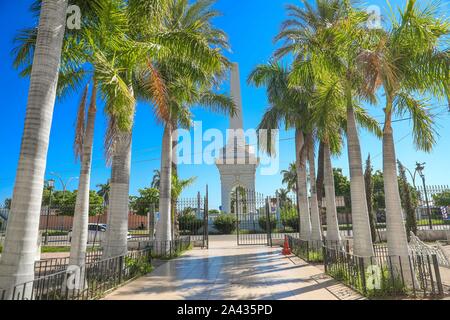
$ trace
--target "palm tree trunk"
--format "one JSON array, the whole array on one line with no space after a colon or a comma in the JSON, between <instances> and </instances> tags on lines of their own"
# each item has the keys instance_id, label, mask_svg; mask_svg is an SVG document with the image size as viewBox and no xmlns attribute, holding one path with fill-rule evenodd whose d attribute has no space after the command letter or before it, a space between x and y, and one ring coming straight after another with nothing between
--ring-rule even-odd
<instances>
[{"instance_id":1,"label":"palm tree trunk","mask_svg":"<svg viewBox=\"0 0 450 320\"><path fill-rule=\"evenodd\" d=\"M89 207L90 179L92 163L93 143L96 114L97 82L94 79L94 83L88 112L86 130L84 134L83 149L81 160L81 169L77 194L72 232L72 238L70 254L69 265L83 266L85 263L88 235Z\"/></svg>"},{"instance_id":2,"label":"palm tree trunk","mask_svg":"<svg viewBox=\"0 0 450 320\"><path fill-rule=\"evenodd\" d=\"M170 124L165 124L162 144L161 163L160 194L159 204L160 218L157 226L156 235L156 240L162 244L172 240L171 229L171 185L172 163L172 128Z\"/></svg>"},{"instance_id":3,"label":"palm tree trunk","mask_svg":"<svg viewBox=\"0 0 450 320\"><path fill-rule=\"evenodd\" d=\"M370 228L368 211L366 199L365 186L362 165L361 150L352 102L351 91L348 95L347 116L347 124L348 156L350 167L351 191L352 217L354 249L354 254L363 257L370 257L374 255L374 252Z\"/></svg>"},{"instance_id":4,"label":"palm tree trunk","mask_svg":"<svg viewBox=\"0 0 450 320\"><path fill-rule=\"evenodd\" d=\"M173 198L172 200L171 198L171 208L173 220L172 225L173 223L172 230L172 238L176 240L179 236L178 211L177 213L177 199ZM177 155L173 153L172 155L173 159L172 164L172 171L171 176L173 176L177 177L178 172L177 167L177 163L176 159ZM176 150L176 148L178 140L177 131L173 129L172 136L172 151ZM172 127L175 128L175 126Z\"/></svg>"},{"instance_id":5,"label":"palm tree trunk","mask_svg":"<svg viewBox=\"0 0 450 320\"><path fill-rule=\"evenodd\" d=\"M316 187L317 189L317 196L319 208L321 210L324 206L323 202L324 194L324 142L322 141L321 140L319 145L318 160L317 181Z\"/></svg>"},{"instance_id":6,"label":"palm tree trunk","mask_svg":"<svg viewBox=\"0 0 450 320\"><path fill-rule=\"evenodd\" d=\"M319 210L317 197L316 178L315 169L315 165L314 144L312 135L308 133L307 140L307 147L309 168L310 182L310 195L311 217L312 231L311 235L311 239L315 241L322 241L322 236Z\"/></svg>"},{"instance_id":7,"label":"palm tree trunk","mask_svg":"<svg viewBox=\"0 0 450 320\"><path fill-rule=\"evenodd\" d=\"M114 147L114 151L112 159L112 168L110 184L110 201L108 209L108 222L105 243L103 246L103 257L108 258L115 257L127 254L128 215L129 213L129 184L131 160L131 154L132 134L129 132L118 132Z\"/></svg>"},{"instance_id":8,"label":"palm tree trunk","mask_svg":"<svg viewBox=\"0 0 450 320\"><path fill-rule=\"evenodd\" d=\"M341 237L339 231L338 219L337 214L335 193L334 178L332 165L331 160L331 153L329 144L324 143L324 185L325 191L326 213L327 228L326 237L327 242L330 241L340 241Z\"/></svg>"},{"instance_id":9,"label":"palm tree trunk","mask_svg":"<svg viewBox=\"0 0 450 320\"><path fill-rule=\"evenodd\" d=\"M299 205L300 239L305 240L311 240L311 221L308 201L307 188L306 160L306 153L304 149L304 136L302 132L298 129L296 129L295 137L296 139L296 164L298 185L297 192L297 196Z\"/></svg>"},{"instance_id":10,"label":"palm tree trunk","mask_svg":"<svg viewBox=\"0 0 450 320\"><path fill-rule=\"evenodd\" d=\"M383 168L386 214L386 231L389 256L395 256L393 260L395 268L396 275L400 277L400 261L397 259L401 259L401 267L406 281L411 282L411 270L408 258L409 254L408 243L404 221L398 184L397 176L396 159L394 142L393 137L393 132L391 124L391 112L392 106L390 105L392 100L388 98L388 106L386 109L386 119L383 131Z\"/></svg>"},{"instance_id":11,"label":"palm tree trunk","mask_svg":"<svg viewBox=\"0 0 450 320\"><path fill-rule=\"evenodd\" d=\"M15 185L3 251L0 262L0 288L6 290L6 298L11 298L14 286L34 279L34 264L36 256L40 213L50 131L55 100L62 46L65 28L65 20L68 0L42 0L40 19L31 76L26 115ZM26 299L32 291L21 292Z\"/></svg>"}]
</instances>

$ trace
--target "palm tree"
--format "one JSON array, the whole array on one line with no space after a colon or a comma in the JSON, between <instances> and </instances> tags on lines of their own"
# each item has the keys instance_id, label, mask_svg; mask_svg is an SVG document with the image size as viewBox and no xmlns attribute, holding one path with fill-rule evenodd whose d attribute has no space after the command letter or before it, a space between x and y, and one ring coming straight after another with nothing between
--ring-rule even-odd
<instances>
[{"instance_id":1,"label":"palm tree","mask_svg":"<svg viewBox=\"0 0 450 320\"><path fill-rule=\"evenodd\" d=\"M378 43L376 48L364 51L360 56L360 62L365 71L368 89L375 91L381 85L386 96L385 121L383 132L383 168L386 210L387 235L389 254L402 257L407 269L409 264L407 258L409 254L397 177L396 158L393 136L392 119L395 114L401 114L409 113L413 123L413 135L415 146L419 149L429 153L436 142L432 116L429 112L426 100L419 97L432 95L438 98L446 99L450 83L449 76L448 51L440 50L440 39L445 43L445 36L449 34L449 23L435 16L439 7L431 4L420 9L415 0L409 0L399 19L392 17L392 28L389 33L380 33L376 39Z\"/></svg>"},{"instance_id":2,"label":"palm tree","mask_svg":"<svg viewBox=\"0 0 450 320\"><path fill-rule=\"evenodd\" d=\"M17 174L3 251L0 262L0 288L6 289L6 298L11 298L14 286L34 279L34 266L38 235L40 210L50 130L58 80L58 73L65 28L65 20L68 0L57 1L43 0L41 5L39 26L37 32L33 66L31 70L30 85L25 122ZM31 293L31 289L21 295L27 298Z\"/></svg>"},{"instance_id":3,"label":"palm tree","mask_svg":"<svg viewBox=\"0 0 450 320\"><path fill-rule=\"evenodd\" d=\"M97 184L96 187L100 189L96 193L104 199L104 205L107 207L109 203L110 186L109 179L108 182L105 184Z\"/></svg>"},{"instance_id":4,"label":"palm tree","mask_svg":"<svg viewBox=\"0 0 450 320\"><path fill-rule=\"evenodd\" d=\"M289 88L288 84L289 70L278 63L270 62L269 64L257 66L252 72L249 77L248 82L260 87L265 86L268 94L268 98L270 105L269 109L264 114L263 118L258 126L258 130L268 130L269 135L266 143L260 143L260 148L269 154L273 154L277 151L273 149L271 133L271 129L278 129L280 123L284 122L286 128L295 128L296 165L295 163L297 182L297 197L299 205L300 235L302 239L311 240L311 221L308 200L307 185L306 162L307 154L305 146L305 135L304 133L308 117L307 112L307 105L304 100L304 96L303 92L294 88Z\"/></svg>"},{"instance_id":5,"label":"palm tree","mask_svg":"<svg viewBox=\"0 0 450 320\"><path fill-rule=\"evenodd\" d=\"M316 9L303 0L304 9L294 6L289 6L290 14L293 18L285 23L282 31L277 38L286 40L286 44L276 52L277 57L281 57L289 53L295 53L292 75L290 81L292 86L329 81L330 75L339 75L332 78L345 98L347 113L347 121L346 125L351 182L352 215L353 219L354 249L355 254L362 256L373 256L373 248L370 230L362 169L361 152L355 116L355 98L362 97L374 103L374 96L366 91L356 62L357 58L368 32L363 27L368 15L351 7L349 1L343 0L316 0Z\"/></svg>"},{"instance_id":6,"label":"palm tree","mask_svg":"<svg viewBox=\"0 0 450 320\"><path fill-rule=\"evenodd\" d=\"M79 239L87 239L87 229L89 210L89 189L94 127L96 112L97 91L99 88L107 106L107 113L121 121L119 125L128 128L128 123L123 121L131 111L129 106L134 104L134 99L130 96L128 88L123 86L123 80L120 76L117 63L111 64L111 60L123 62L124 59L112 59L116 53L117 42L125 38L126 25L127 21L120 0L98 0L87 2L79 0L75 2L83 11L83 20L84 28L80 30L67 32L63 42L62 59L57 91L59 96L63 96L72 91L76 91L86 79L93 80L93 86L87 121L85 121L85 109L83 104L80 105L78 117L75 145L75 155L81 157L82 164L74 218L73 233L73 239L77 244L71 246L71 264L83 265L86 251L86 241ZM27 76L33 62L29 59L30 53L35 50L35 39L34 30L26 29L20 33L16 40L19 44L14 51L16 55L14 63L16 67L23 66L22 75ZM131 50L131 46L125 46L124 51ZM40 4L40 0L36 0L37 8ZM82 99L88 95L85 91Z\"/></svg>"},{"instance_id":7,"label":"palm tree","mask_svg":"<svg viewBox=\"0 0 450 320\"><path fill-rule=\"evenodd\" d=\"M318 81L316 89L313 99L312 117L316 128L317 135L323 147L325 201L326 207L327 231L327 241L335 242L340 240L339 230L337 216L335 194L334 178L331 155L340 155L342 147L343 136L347 125L345 97L337 84L339 80L328 74L327 81ZM370 117L364 109L355 105L354 107L356 119L358 125L377 135L377 137L381 137L381 131L377 121Z\"/></svg>"},{"instance_id":8,"label":"palm tree","mask_svg":"<svg viewBox=\"0 0 450 320\"><path fill-rule=\"evenodd\" d=\"M320 216L319 205L317 196L316 175L315 163L314 140L313 133L308 133L306 136L306 147L309 167L310 183L310 198L311 218L312 230L311 239L315 241L322 241L322 234Z\"/></svg>"},{"instance_id":9,"label":"palm tree","mask_svg":"<svg viewBox=\"0 0 450 320\"><path fill-rule=\"evenodd\" d=\"M151 187L154 188L159 189L160 185L160 170L155 169L153 172L154 172L153 179L152 177Z\"/></svg>"},{"instance_id":10,"label":"palm tree","mask_svg":"<svg viewBox=\"0 0 450 320\"><path fill-rule=\"evenodd\" d=\"M290 198L289 197L289 192L291 192L287 189L281 188L276 191L277 200L278 198L279 202L279 205L280 207L284 207L286 205L291 205L292 202Z\"/></svg>"},{"instance_id":11,"label":"palm tree","mask_svg":"<svg viewBox=\"0 0 450 320\"><path fill-rule=\"evenodd\" d=\"M172 186L171 195L172 197L175 201L176 202L181 195L182 193L185 189L193 184L197 178L196 177L192 177L187 179L180 179L178 176L174 175L172 177Z\"/></svg>"},{"instance_id":12,"label":"palm tree","mask_svg":"<svg viewBox=\"0 0 450 320\"><path fill-rule=\"evenodd\" d=\"M81 167L78 190L76 199L72 233L71 251L70 255L69 264L81 266L85 264L88 236L89 211L90 203L89 199L90 189L90 178L92 162L93 146L94 132L96 113L97 84L95 80L94 81L87 117L85 121L85 106L88 90L88 86L86 87L79 110L78 122L75 143L75 154L81 159Z\"/></svg>"},{"instance_id":13,"label":"palm tree","mask_svg":"<svg viewBox=\"0 0 450 320\"><path fill-rule=\"evenodd\" d=\"M283 178L282 179L282 183L287 185L287 190L291 192L297 192L297 171L296 167L295 162L294 163L290 163L289 168L286 170L282 170L281 173Z\"/></svg>"},{"instance_id":14,"label":"palm tree","mask_svg":"<svg viewBox=\"0 0 450 320\"><path fill-rule=\"evenodd\" d=\"M104 253L106 257L125 253L127 249L127 227L128 197L131 150L131 129L133 124L134 102L135 96L151 102L157 118L165 125L162 153L162 163L164 167L161 171L160 203L159 209L164 222L158 225L166 231L157 233L165 238L160 240L170 240L170 223L171 204L166 205L166 200L170 202L171 170L165 164L172 164L172 148L165 144L172 140L173 123L176 118L171 116L173 112L171 102L177 100L169 97L170 88L166 87L166 80L161 75L169 72L180 73L184 72L189 75L211 74L221 67L222 57L219 50L210 47L200 35L202 30L209 30L208 36L214 39L216 45L221 44L221 35L209 26L209 20L213 17L201 8L207 6L203 1L201 6L194 4L188 7L196 9L185 10L188 6L187 2L175 0L161 2L155 1L134 0L127 3L126 11L127 25L120 30L128 32L107 60L114 62L108 66L124 81L119 83L126 95L117 100L118 103L127 102L122 107L123 114L111 113L107 145L112 159L111 200L109 208L109 222ZM191 24L185 29L174 16L188 12L185 22ZM180 90L183 83L177 82L172 85ZM114 91L107 90L109 96L114 96ZM190 20L200 15L198 22ZM114 78L111 83L117 83Z\"/></svg>"},{"instance_id":15,"label":"palm tree","mask_svg":"<svg viewBox=\"0 0 450 320\"><path fill-rule=\"evenodd\" d=\"M162 28L175 34L183 33L185 38L190 41L190 48L197 49L194 57L176 57L148 63L138 76L137 96L152 103L158 120L164 124L161 159L160 180L160 202L159 206L161 221L158 225L157 240L162 241L168 241L172 239L171 232L171 190L172 164L173 160L172 147L173 134L178 125L190 127L190 107L194 105L206 106L215 111L226 112L232 111L233 104L231 99L223 95L214 93L213 90L220 81L229 63L223 56L221 50L228 47L225 34L211 25L211 19L219 14L216 10L211 9L212 1L200 1L190 4L184 0L171 0Z\"/></svg>"}]
</instances>

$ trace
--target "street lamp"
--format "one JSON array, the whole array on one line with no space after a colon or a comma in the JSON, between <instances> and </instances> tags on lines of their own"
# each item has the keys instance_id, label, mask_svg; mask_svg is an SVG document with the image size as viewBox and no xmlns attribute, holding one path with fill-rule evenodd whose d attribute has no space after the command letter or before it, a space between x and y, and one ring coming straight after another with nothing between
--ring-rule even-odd
<instances>
[{"instance_id":1,"label":"street lamp","mask_svg":"<svg viewBox=\"0 0 450 320\"><path fill-rule=\"evenodd\" d=\"M49 201L47 210L46 225L45 241L45 245L49 244L48 243L48 232L49 218L51 211L52 197L53 189L55 184L55 180L51 179L49 180L48 180L46 184L50 191Z\"/></svg>"},{"instance_id":2,"label":"street lamp","mask_svg":"<svg viewBox=\"0 0 450 320\"><path fill-rule=\"evenodd\" d=\"M65 199L65 194L68 186L73 180L80 179L77 177L71 177L65 182L60 174L59 174L55 172L50 172L50 175L57 177L61 184L63 188L63 202Z\"/></svg>"},{"instance_id":3,"label":"street lamp","mask_svg":"<svg viewBox=\"0 0 450 320\"><path fill-rule=\"evenodd\" d=\"M427 191L426 187L425 176L423 172L425 163L418 163L417 161L416 166L416 171L422 179L423 186L425 198L427 209L429 224L430 229L433 229L432 224L431 211L429 203Z\"/></svg>"}]
</instances>

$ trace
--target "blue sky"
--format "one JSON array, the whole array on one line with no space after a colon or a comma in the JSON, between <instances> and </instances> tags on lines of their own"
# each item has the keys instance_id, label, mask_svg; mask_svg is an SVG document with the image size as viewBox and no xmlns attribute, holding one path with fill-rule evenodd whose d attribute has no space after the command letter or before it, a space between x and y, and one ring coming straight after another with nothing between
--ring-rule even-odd
<instances>
[{"instance_id":1,"label":"blue sky","mask_svg":"<svg viewBox=\"0 0 450 320\"><path fill-rule=\"evenodd\" d=\"M219 0L216 6L224 15L216 20L216 24L228 33L233 51L227 56L240 64L244 115L244 125L246 129L256 127L267 105L267 101L264 90L247 86L245 82L248 75L257 64L267 62L274 49L273 39L279 30L281 22L285 19L285 4L298 1L274 0ZM31 15L28 10L31 0L12 1L0 0L0 29L2 33L0 40L0 93L2 98L0 134L0 144L2 152L0 158L0 201L12 194L23 126L29 84L27 79L21 79L12 67L11 49L13 37L19 29L31 26L33 22ZM436 119L440 134L437 145L431 155L416 151L412 144L411 125L409 121L394 123L395 137L397 144L397 157L409 168L414 168L416 161L427 162L425 173L429 184L450 184L449 158L450 154L449 114L443 104L435 103L439 115ZM138 103L133 139L132 167L130 193L135 195L138 189L150 185L153 170L159 168L159 164L162 129L154 120L150 106ZM47 172L57 172L67 179L74 176L78 176L79 166L74 160L72 148L77 105L79 101L79 94L75 94L62 101L56 101L48 155ZM183 196L193 196L198 191L204 191L206 184L209 185L211 207L218 207L220 203L220 181L218 171L214 166L200 165L182 165L179 170L182 177L197 176L195 184L185 192ZM106 167L103 155L103 139L106 122L102 109L103 105L99 102L100 110L96 125L91 187L106 182L110 174L110 168ZM360 131L363 159L371 153L375 169L382 169L381 142L364 131ZM203 129L216 128L224 131L228 125L228 117L212 114L200 109L194 109L194 120L203 122ZM294 142L288 139L293 137L293 132L282 131L280 136L287 139L280 142L280 170L285 169L294 159ZM268 176L261 176L258 170L256 179L257 191L269 195L282 186L280 175ZM333 160L334 166L343 168L345 173L349 172L345 149L342 156ZM382 98L379 105L367 107L371 114L382 122ZM367 5L379 5L384 15L387 7L384 0L369 0ZM443 6L443 14L448 16L449 6ZM403 6L405 0L391 2ZM76 182L70 184L69 189L76 188ZM223 89L228 89L227 83Z\"/></svg>"}]
</instances>

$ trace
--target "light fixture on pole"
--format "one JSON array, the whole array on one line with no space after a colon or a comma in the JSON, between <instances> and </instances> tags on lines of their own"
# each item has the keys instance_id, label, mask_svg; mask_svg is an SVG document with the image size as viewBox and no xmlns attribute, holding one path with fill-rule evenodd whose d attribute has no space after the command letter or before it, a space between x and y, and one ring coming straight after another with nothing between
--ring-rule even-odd
<instances>
[{"instance_id":1,"label":"light fixture on pole","mask_svg":"<svg viewBox=\"0 0 450 320\"><path fill-rule=\"evenodd\" d=\"M423 172L423 171L425 167L424 167L426 163L421 163L417 162L416 165L416 172L418 173L422 180L423 186L423 190L424 192L427 209L428 218L429 222L429 228L432 229L433 229L432 225L432 221L431 210L428 198L427 188L426 187L425 176Z\"/></svg>"}]
</instances>

